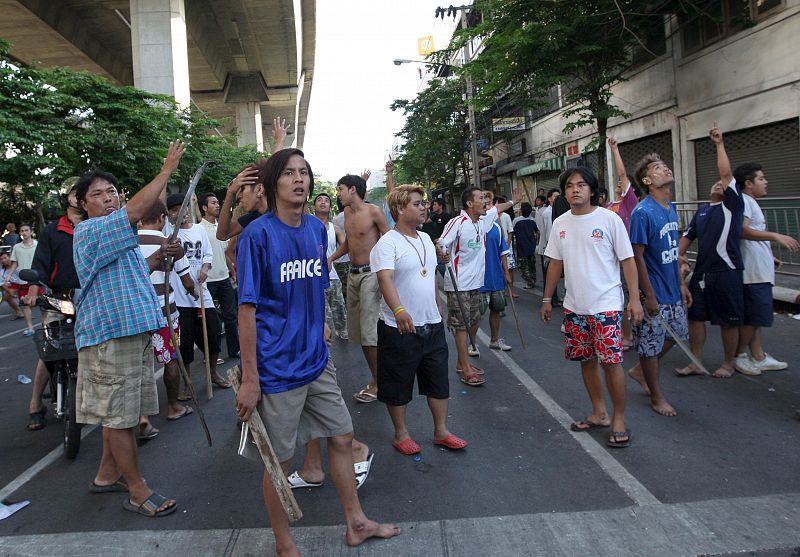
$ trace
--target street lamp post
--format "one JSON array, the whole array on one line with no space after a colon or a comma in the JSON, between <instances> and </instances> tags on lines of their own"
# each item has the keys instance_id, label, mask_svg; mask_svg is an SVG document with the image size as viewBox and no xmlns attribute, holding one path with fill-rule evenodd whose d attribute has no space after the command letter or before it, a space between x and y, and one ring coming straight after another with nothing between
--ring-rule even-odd
<instances>
[{"instance_id":1,"label":"street lamp post","mask_svg":"<svg viewBox=\"0 0 800 557\"><path fill-rule=\"evenodd\" d=\"M470 134L472 169L472 186L481 188L478 163L478 155L476 129L473 94L473 89L471 77L467 74L465 81L466 93L468 108L468 122ZM402 64L411 63L451 68L456 68L453 65L422 60L396 59L392 62L398 66ZM468 46L465 45L464 50L465 61L469 59ZM464 16L462 11L462 19Z\"/></svg>"}]
</instances>

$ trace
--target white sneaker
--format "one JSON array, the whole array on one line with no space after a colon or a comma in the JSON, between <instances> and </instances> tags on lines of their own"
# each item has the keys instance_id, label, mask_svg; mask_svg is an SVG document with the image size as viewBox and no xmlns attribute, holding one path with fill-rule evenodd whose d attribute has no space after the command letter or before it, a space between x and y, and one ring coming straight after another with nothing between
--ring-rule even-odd
<instances>
[{"instance_id":1,"label":"white sneaker","mask_svg":"<svg viewBox=\"0 0 800 557\"><path fill-rule=\"evenodd\" d=\"M788 368L788 363L786 362L780 361L774 358L767 353L765 353L765 358L759 361L751 358L752 363L761 371L775 371L784 370Z\"/></svg>"},{"instance_id":2,"label":"white sneaker","mask_svg":"<svg viewBox=\"0 0 800 557\"><path fill-rule=\"evenodd\" d=\"M750 376L756 376L761 375L762 371L756 364L752 358L746 354L740 354L736 356L734 364L735 369L741 373Z\"/></svg>"},{"instance_id":3,"label":"white sneaker","mask_svg":"<svg viewBox=\"0 0 800 557\"><path fill-rule=\"evenodd\" d=\"M512 347L506 344L504 339L500 338L497 342L490 342L489 348L504 351L511 351Z\"/></svg>"},{"instance_id":4,"label":"white sneaker","mask_svg":"<svg viewBox=\"0 0 800 557\"><path fill-rule=\"evenodd\" d=\"M472 357L480 357L480 352L476 345L476 347L474 348L474 350L472 346L468 346L468 355Z\"/></svg>"}]
</instances>

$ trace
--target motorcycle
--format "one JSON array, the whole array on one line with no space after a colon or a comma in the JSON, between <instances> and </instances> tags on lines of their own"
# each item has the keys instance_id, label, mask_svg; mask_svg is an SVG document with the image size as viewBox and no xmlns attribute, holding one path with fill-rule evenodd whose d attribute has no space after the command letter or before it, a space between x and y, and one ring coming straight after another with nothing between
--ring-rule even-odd
<instances>
[{"instance_id":1,"label":"motorcycle","mask_svg":"<svg viewBox=\"0 0 800 557\"><path fill-rule=\"evenodd\" d=\"M54 296L51 290L41 282L37 271L30 269L20 271L20 278L39 287L41 291L37 298L36 305L54 316L43 320L42 328L35 331L33 337L40 359L44 362L50 376L50 397L54 406L54 414L64 423L64 448L66 457L72 459L76 458L80 448L82 424L76 422L76 389L78 365L78 354L74 339L75 307L69 296Z\"/></svg>"}]
</instances>

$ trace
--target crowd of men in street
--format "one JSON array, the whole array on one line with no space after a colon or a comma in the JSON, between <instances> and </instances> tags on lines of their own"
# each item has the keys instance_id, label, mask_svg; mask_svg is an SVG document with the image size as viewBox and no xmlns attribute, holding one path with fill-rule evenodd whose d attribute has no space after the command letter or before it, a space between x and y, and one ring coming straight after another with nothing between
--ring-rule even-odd
<instances>
[{"instance_id":1,"label":"crowd of men in street","mask_svg":"<svg viewBox=\"0 0 800 557\"><path fill-rule=\"evenodd\" d=\"M524 204L522 191L515 190L509 200L473 187L460 194L461 212L451 218L441 198L428 202L420 185L395 185L393 162L387 162L387 207L366 202L366 177L346 174L337 184L337 199L314 191L313 171L301 150L282 147L286 124L275 122L275 154L249 166L232 180L221 203L213 192L197 196L197 216L187 210L184 194L166 195L166 187L186 148L179 140L170 145L160 174L122 205L115 176L98 170L87 172L63 198L64 215L42 231L37 248L24 224L11 256L0 254L5 300L19 268L35 268L54 294L75 296L78 308L75 335L79 356L77 399L78 422L102 425L103 452L89 490L96 493L122 492L124 509L154 518L175 512L177 502L153 490L140 476L136 440L159 434L147 418L159 412L154 370L155 360L164 366L168 421L191 415L192 384L181 380L177 360L190 367L197 346L204 353L210 381L220 389L232 387L218 372L224 330L227 357L239 361L243 378L235 399L236 416L245 423L255 411L261 416L276 455L292 488L318 486L325 480L319 440L326 438L330 473L345 514L347 544L358 545L370 537L388 538L401 533L397 526L369 521L360 506L357 490L367 479L375 455L353 436L353 424L335 375L332 336L360 344L369 372L367 384L352 396L361 404L385 403L394 431L392 446L405 456L422 450L408 429L405 415L415 384L432 412L432 444L461 452L469 443L448 429L449 369L447 329L455 335L457 377L465 386L480 387L488 378L476 362L480 354L474 339L483 315L489 312L490 350L513 350L499 330L509 304L514 312L513 272L519 268L525 290L537 286L537 262L543 273L542 321L550 322L554 305L563 305L564 358L578 362L593 411L570 425L574 432L609 427L608 447L629 447L633 436L625 420L626 376L622 363L624 350L636 348L640 361L629 373L650 395L652 409L664 416L676 416L659 382L661 358L677 342L689 340L697 361L701 359L706 320L721 327L725 358L713 377L730 377L735 370L751 375L787 366L763 351L760 328L771 326L774 268L770 240L796 252L800 247L791 237L769 232L757 200L767 194L763 168L750 163L731 169L720 130L713 126L709 134L716 147L720 181L710 188L711 204L700 208L683 236L672 200L675 177L661 157L653 153L636 164L632 184L613 137L609 141L619 179L613 201L604 204L596 175L583 166L562 172L559 187ZM287 515L269 473L263 473L262 488L279 555L297 554ZM49 374L41 360L37 366L29 410L31 430L44 428L46 409L41 397ZM33 331L29 313L39 289L33 284L16 307ZM305 460L297 471L290 468L297 445L305 446ZM685 256L693 240L698 242L697 260L692 270ZM682 376L706 372L694 362L675 371ZM562 276L566 289L562 303L556 292ZM609 413L603 393L603 377L612 402Z\"/></svg>"}]
</instances>

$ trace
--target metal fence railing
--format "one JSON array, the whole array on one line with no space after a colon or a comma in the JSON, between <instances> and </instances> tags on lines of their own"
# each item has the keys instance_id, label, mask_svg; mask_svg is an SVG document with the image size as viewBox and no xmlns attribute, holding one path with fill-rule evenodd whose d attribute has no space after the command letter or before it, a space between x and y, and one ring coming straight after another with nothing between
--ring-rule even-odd
<instances>
[{"instance_id":1,"label":"metal fence railing","mask_svg":"<svg viewBox=\"0 0 800 557\"><path fill-rule=\"evenodd\" d=\"M764 213L768 231L784 234L800 240L800 195L791 197L785 197L765 198L758 201ZM800 277L800 253L793 253L773 241L772 246L774 255L783 262L783 266L775 272L779 275L778 282L787 281L795 285ZM709 201L693 201L691 202L675 202L680 225L682 231L686 229L699 206ZM692 261L696 257L696 253L690 250L687 254Z\"/></svg>"}]
</instances>

